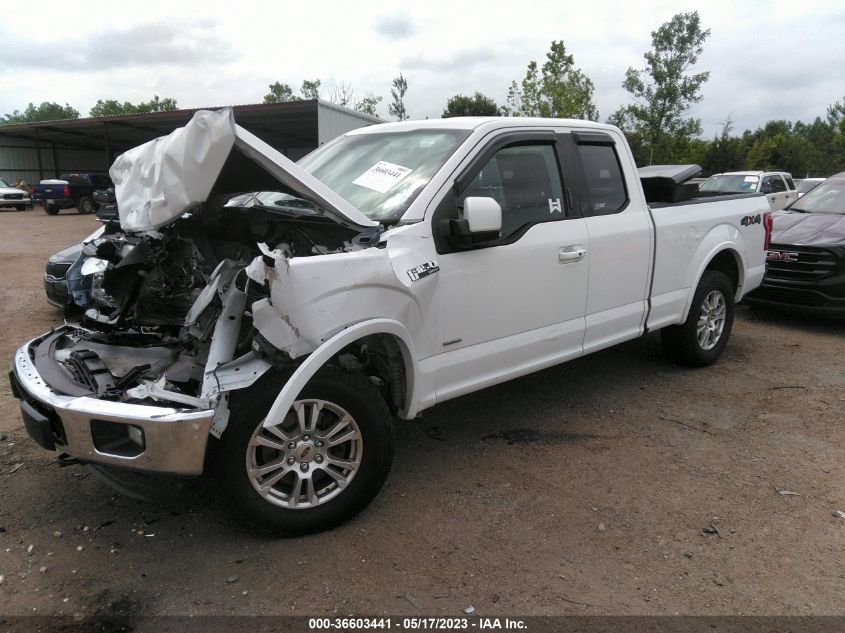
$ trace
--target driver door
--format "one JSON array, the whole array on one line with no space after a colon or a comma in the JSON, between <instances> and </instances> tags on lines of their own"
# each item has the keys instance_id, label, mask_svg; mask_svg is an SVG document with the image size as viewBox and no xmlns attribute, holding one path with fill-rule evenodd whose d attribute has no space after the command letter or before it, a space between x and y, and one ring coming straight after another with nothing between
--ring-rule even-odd
<instances>
[{"instance_id":1,"label":"driver door","mask_svg":"<svg viewBox=\"0 0 845 633\"><path fill-rule=\"evenodd\" d=\"M438 402L581 355L584 334L589 260L588 236L585 221L566 201L565 176L561 177L562 154L553 133L509 133L492 140L486 149L456 181L456 186L435 212L433 231L443 231L442 216L460 217L464 199L469 196L492 197L502 208L502 228L499 238L462 250L451 248L442 238L437 241L440 266L438 340L442 350L436 357L436 386Z\"/></svg>"}]
</instances>

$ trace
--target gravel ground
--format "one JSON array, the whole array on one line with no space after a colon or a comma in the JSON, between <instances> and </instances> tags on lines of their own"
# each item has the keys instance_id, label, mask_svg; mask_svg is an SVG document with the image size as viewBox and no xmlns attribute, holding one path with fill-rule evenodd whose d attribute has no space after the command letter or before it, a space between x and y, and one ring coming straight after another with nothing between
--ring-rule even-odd
<instances>
[{"instance_id":1,"label":"gravel ground","mask_svg":"<svg viewBox=\"0 0 845 633\"><path fill-rule=\"evenodd\" d=\"M843 324L752 312L740 306L730 345L717 365L694 371L674 366L664 358L655 335L438 406L419 419L396 425L397 455L388 483L370 508L349 524L314 537L274 540L254 535L231 519L204 481L161 481L155 502L141 502L116 493L85 467L59 467L52 455L27 438L6 377L0 388L0 614L88 615L109 612L137 615L296 614L361 614L460 615L471 604L478 615L639 614L843 614L845 520L832 514L845 508L845 431L843 425L845 342ZM61 314L45 302L41 277L46 256L95 230L95 219L66 212L52 218L39 209L28 212L0 211L0 350L7 361L20 343L60 322Z\"/></svg>"}]
</instances>

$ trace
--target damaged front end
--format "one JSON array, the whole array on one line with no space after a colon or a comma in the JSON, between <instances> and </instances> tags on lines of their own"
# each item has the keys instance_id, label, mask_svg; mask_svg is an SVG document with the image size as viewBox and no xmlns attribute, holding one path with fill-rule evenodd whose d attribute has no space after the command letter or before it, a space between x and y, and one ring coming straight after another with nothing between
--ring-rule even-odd
<instances>
[{"instance_id":1,"label":"damaged front end","mask_svg":"<svg viewBox=\"0 0 845 633\"><path fill-rule=\"evenodd\" d=\"M269 288L249 278L245 269L264 252L280 252L290 258L356 250L377 243L379 226L331 206L330 193L320 192L288 161L233 124L229 111L203 114L174 134L133 150L117 160L111 174L117 184L121 222L108 222L101 233L83 245L83 256L76 265L72 307L65 325L22 346L15 356L11 376L29 434L47 449L57 449L82 461L179 474L201 474L209 434L219 437L228 423L228 392L250 386L273 365L260 352L252 322L252 304L269 296ZM174 145L191 145L185 131L216 140L199 145L207 153L182 163L170 179L159 168L148 183L150 164L167 165L167 153Z\"/></svg>"}]
</instances>

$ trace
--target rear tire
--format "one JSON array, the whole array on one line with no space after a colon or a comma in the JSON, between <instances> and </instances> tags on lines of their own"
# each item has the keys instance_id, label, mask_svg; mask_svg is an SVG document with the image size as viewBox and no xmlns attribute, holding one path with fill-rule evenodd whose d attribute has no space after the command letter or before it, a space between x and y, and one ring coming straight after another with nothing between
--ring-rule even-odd
<instances>
[{"instance_id":1,"label":"rear tire","mask_svg":"<svg viewBox=\"0 0 845 633\"><path fill-rule=\"evenodd\" d=\"M45 205L44 209L46 214L51 215L56 215L60 212L58 206L54 205Z\"/></svg>"},{"instance_id":2,"label":"rear tire","mask_svg":"<svg viewBox=\"0 0 845 633\"><path fill-rule=\"evenodd\" d=\"M94 212L95 208L94 203L92 199L88 197L82 197L77 204L77 210L79 214L89 214Z\"/></svg>"},{"instance_id":3,"label":"rear tire","mask_svg":"<svg viewBox=\"0 0 845 633\"><path fill-rule=\"evenodd\" d=\"M220 440L213 443L210 450L210 471L240 519L245 518L261 529L288 536L319 532L339 525L363 510L380 490L389 472L393 455L392 419L384 400L366 376L324 367L303 389L282 423L269 429L262 429L264 419L285 381L277 373L264 377L250 388L232 393L229 422Z\"/></svg>"},{"instance_id":4,"label":"rear tire","mask_svg":"<svg viewBox=\"0 0 845 633\"><path fill-rule=\"evenodd\" d=\"M734 317L734 288L727 276L720 272L707 269L702 276L693 298L687 319L683 324L666 327L661 331L661 338L664 351L674 362L693 367L703 367L716 361L724 349L729 339Z\"/></svg>"}]
</instances>

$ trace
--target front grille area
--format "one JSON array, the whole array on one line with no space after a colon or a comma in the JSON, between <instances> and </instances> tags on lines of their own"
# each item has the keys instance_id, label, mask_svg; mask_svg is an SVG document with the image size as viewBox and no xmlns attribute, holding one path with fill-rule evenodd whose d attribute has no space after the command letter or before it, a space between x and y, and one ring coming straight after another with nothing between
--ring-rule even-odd
<instances>
[{"instance_id":1,"label":"front grille area","mask_svg":"<svg viewBox=\"0 0 845 633\"><path fill-rule=\"evenodd\" d=\"M837 266L837 256L832 252L822 248L776 244L771 244L769 251L769 257L767 261L767 276L773 279L804 281L823 279L835 273ZM771 259L773 253L796 260Z\"/></svg>"},{"instance_id":2,"label":"front grille area","mask_svg":"<svg viewBox=\"0 0 845 633\"><path fill-rule=\"evenodd\" d=\"M72 264L67 262L47 262L45 273L48 275L56 279L63 279Z\"/></svg>"},{"instance_id":3,"label":"front grille area","mask_svg":"<svg viewBox=\"0 0 845 633\"><path fill-rule=\"evenodd\" d=\"M21 200L25 197L23 193L14 194L16 193L6 193L8 194L3 194L3 199L8 200Z\"/></svg>"}]
</instances>

